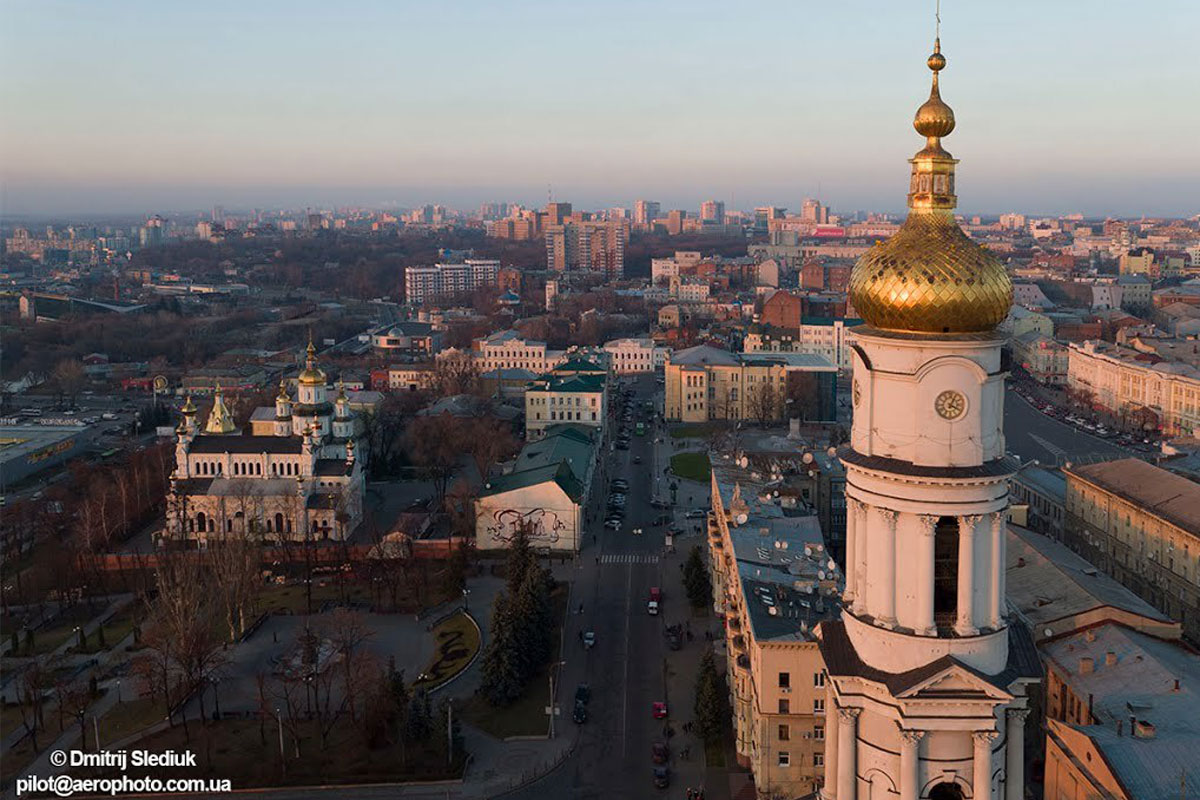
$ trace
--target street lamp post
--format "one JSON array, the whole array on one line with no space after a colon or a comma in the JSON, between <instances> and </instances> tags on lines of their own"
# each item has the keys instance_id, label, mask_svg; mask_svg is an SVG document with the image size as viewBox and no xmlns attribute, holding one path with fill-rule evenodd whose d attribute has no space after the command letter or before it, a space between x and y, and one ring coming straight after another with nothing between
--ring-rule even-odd
<instances>
[{"instance_id":1,"label":"street lamp post","mask_svg":"<svg viewBox=\"0 0 1200 800\"><path fill-rule=\"evenodd\" d=\"M219 700L219 689L220 677L213 677L213 682L215 709L216 720L220 720L221 714Z\"/></svg>"},{"instance_id":2,"label":"street lamp post","mask_svg":"<svg viewBox=\"0 0 1200 800\"><path fill-rule=\"evenodd\" d=\"M463 610L468 612L469 608L468 604L469 602L469 598L470 590L466 588L462 588L463 604Z\"/></svg>"},{"instance_id":3,"label":"street lamp post","mask_svg":"<svg viewBox=\"0 0 1200 800\"><path fill-rule=\"evenodd\" d=\"M284 752L284 741L281 714L280 708L276 707L275 711L277 719L278 726L279 748L281 760L281 769L283 777L286 777L286 760Z\"/></svg>"}]
</instances>

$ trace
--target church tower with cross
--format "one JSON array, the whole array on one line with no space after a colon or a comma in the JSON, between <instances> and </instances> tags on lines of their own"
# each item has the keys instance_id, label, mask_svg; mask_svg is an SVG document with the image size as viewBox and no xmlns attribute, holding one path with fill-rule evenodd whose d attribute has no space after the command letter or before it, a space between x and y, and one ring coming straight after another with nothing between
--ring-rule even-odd
<instances>
[{"instance_id":1,"label":"church tower with cross","mask_svg":"<svg viewBox=\"0 0 1200 800\"><path fill-rule=\"evenodd\" d=\"M821 625L820 641L828 672L824 800L983 800L1024 798L1024 737L1030 686L1039 682L1040 665L1031 639L1021 626L1008 624L1004 582L1008 480L1016 468L1006 455L1003 431L1003 397L1007 367L997 327L1012 306L1012 283L1002 263L962 232L954 217L956 161L941 143L955 129L955 114L940 96L939 75L947 63L937 39L927 63L933 74L929 99L918 108L913 126L927 141L912 159L907 220L894 236L865 253L854 268L848 291L864 325L854 330L851 445L842 457L847 473L847 537L842 618Z\"/></svg>"}]
</instances>

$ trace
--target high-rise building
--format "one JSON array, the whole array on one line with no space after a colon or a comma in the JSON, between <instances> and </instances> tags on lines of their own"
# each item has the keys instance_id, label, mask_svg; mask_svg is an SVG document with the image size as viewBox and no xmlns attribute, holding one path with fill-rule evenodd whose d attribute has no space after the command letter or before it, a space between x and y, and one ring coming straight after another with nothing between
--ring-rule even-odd
<instances>
[{"instance_id":1,"label":"high-rise building","mask_svg":"<svg viewBox=\"0 0 1200 800\"><path fill-rule=\"evenodd\" d=\"M725 205L723 201L709 200L702 203L700 207L700 218L702 222L714 224L724 224L725 218Z\"/></svg>"},{"instance_id":2,"label":"high-rise building","mask_svg":"<svg viewBox=\"0 0 1200 800\"><path fill-rule=\"evenodd\" d=\"M634 207L634 211L633 220L634 224L640 227L646 227L652 225L654 220L660 216L661 212L661 204L655 201L641 200L636 200Z\"/></svg>"},{"instance_id":3,"label":"high-rise building","mask_svg":"<svg viewBox=\"0 0 1200 800\"><path fill-rule=\"evenodd\" d=\"M568 202L551 202L547 204L545 211L547 218L546 223L548 226L564 224L572 214L572 204Z\"/></svg>"},{"instance_id":4,"label":"high-rise building","mask_svg":"<svg viewBox=\"0 0 1200 800\"><path fill-rule=\"evenodd\" d=\"M497 285L500 260L484 259L467 259L462 264L439 264L427 267L407 267L405 271L405 299L408 303L417 304L447 296L471 292L480 287Z\"/></svg>"},{"instance_id":5,"label":"high-rise building","mask_svg":"<svg viewBox=\"0 0 1200 800\"><path fill-rule=\"evenodd\" d=\"M954 112L939 98L938 73L946 65L937 42L927 64L934 73L930 97L918 110L914 124L928 144L913 157L907 219L896 235L863 255L855 266L849 288L852 304L866 324L854 329L851 446L841 457L846 469L847 535L842 618L820 626L827 676L825 800L856 800L891 794L903 800L1020 800L1025 797L1024 740L1031 690L1040 680L1041 668L1031 636L1022 624L1009 625L1004 590L1008 481L1016 469L1006 454L1003 426L1004 381L1003 336L995 332L1012 304L1012 284L1003 264L964 234L955 221L954 159L940 143L955 127Z\"/></svg>"},{"instance_id":6,"label":"high-rise building","mask_svg":"<svg viewBox=\"0 0 1200 800\"><path fill-rule=\"evenodd\" d=\"M802 203L801 214L802 221L818 224L824 224L828 222L828 208L822 205L819 200L811 198L805 198Z\"/></svg>"},{"instance_id":7,"label":"high-rise building","mask_svg":"<svg viewBox=\"0 0 1200 800\"><path fill-rule=\"evenodd\" d=\"M625 246L628 240L629 224L627 220L598 221L594 220L573 221L558 225L547 226L546 231L547 264L549 269L557 272L574 271L588 271L601 272L611 280L623 277Z\"/></svg>"}]
</instances>

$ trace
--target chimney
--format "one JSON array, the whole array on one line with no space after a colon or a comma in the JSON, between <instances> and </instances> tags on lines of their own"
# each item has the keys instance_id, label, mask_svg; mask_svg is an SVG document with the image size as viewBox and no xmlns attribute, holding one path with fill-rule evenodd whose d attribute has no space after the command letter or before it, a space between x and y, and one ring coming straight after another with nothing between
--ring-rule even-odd
<instances>
[{"instance_id":1,"label":"chimney","mask_svg":"<svg viewBox=\"0 0 1200 800\"><path fill-rule=\"evenodd\" d=\"M1105 657L1105 666L1113 666L1117 664L1117 657L1115 651L1107 651Z\"/></svg>"},{"instance_id":2,"label":"chimney","mask_svg":"<svg viewBox=\"0 0 1200 800\"><path fill-rule=\"evenodd\" d=\"M1094 708L1094 697L1092 693L1088 693L1088 702L1087 706L1088 714L1087 724L1094 724L1093 706Z\"/></svg>"},{"instance_id":3,"label":"chimney","mask_svg":"<svg viewBox=\"0 0 1200 800\"><path fill-rule=\"evenodd\" d=\"M1079 673L1082 675L1088 675L1093 673L1094 669L1094 661L1092 657L1088 656L1084 656L1080 658L1079 665Z\"/></svg>"},{"instance_id":4,"label":"chimney","mask_svg":"<svg viewBox=\"0 0 1200 800\"><path fill-rule=\"evenodd\" d=\"M1145 739L1151 739L1155 738L1156 730L1154 724L1145 720L1138 720L1136 723L1135 733L1134 734L1136 738Z\"/></svg>"},{"instance_id":5,"label":"chimney","mask_svg":"<svg viewBox=\"0 0 1200 800\"><path fill-rule=\"evenodd\" d=\"M1119 737L1123 736L1123 720L1116 720L1116 728L1117 736Z\"/></svg>"},{"instance_id":6,"label":"chimney","mask_svg":"<svg viewBox=\"0 0 1200 800\"><path fill-rule=\"evenodd\" d=\"M1173 692L1177 692L1181 691L1180 679L1174 679Z\"/></svg>"}]
</instances>

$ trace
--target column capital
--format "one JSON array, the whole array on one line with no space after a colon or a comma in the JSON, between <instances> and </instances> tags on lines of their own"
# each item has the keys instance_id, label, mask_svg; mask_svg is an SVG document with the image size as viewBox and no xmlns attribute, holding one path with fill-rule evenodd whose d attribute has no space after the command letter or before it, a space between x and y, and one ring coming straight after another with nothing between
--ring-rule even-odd
<instances>
[{"instance_id":1,"label":"column capital","mask_svg":"<svg viewBox=\"0 0 1200 800\"><path fill-rule=\"evenodd\" d=\"M986 730L984 731L973 731L972 734L976 749L990 746L997 738L999 734L994 730Z\"/></svg>"},{"instance_id":2,"label":"column capital","mask_svg":"<svg viewBox=\"0 0 1200 800\"><path fill-rule=\"evenodd\" d=\"M935 531L937 523L940 517L936 515L921 514L916 517L920 526L920 531L922 534L932 536Z\"/></svg>"},{"instance_id":3,"label":"column capital","mask_svg":"<svg viewBox=\"0 0 1200 800\"><path fill-rule=\"evenodd\" d=\"M846 500L848 508L849 508L859 513L863 512L868 507L865 502L857 498L847 496Z\"/></svg>"},{"instance_id":4,"label":"column capital","mask_svg":"<svg viewBox=\"0 0 1200 800\"><path fill-rule=\"evenodd\" d=\"M995 529L1003 530L1007 522L1007 509L1004 509L990 513L992 527Z\"/></svg>"},{"instance_id":5,"label":"column capital","mask_svg":"<svg viewBox=\"0 0 1200 800\"><path fill-rule=\"evenodd\" d=\"M1006 714L1009 719L1023 724L1025 720L1030 714L1031 710L1027 708L1011 708L1006 711Z\"/></svg>"},{"instance_id":6,"label":"column capital","mask_svg":"<svg viewBox=\"0 0 1200 800\"><path fill-rule=\"evenodd\" d=\"M876 507L876 509L883 521L890 527L894 527L898 514L898 512L894 510L882 507Z\"/></svg>"},{"instance_id":7,"label":"column capital","mask_svg":"<svg viewBox=\"0 0 1200 800\"><path fill-rule=\"evenodd\" d=\"M925 737L927 731L914 729L901 729L900 733L902 738L902 746L915 746L919 744L921 740Z\"/></svg>"},{"instance_id":8,"label":"column capital","mask_svg":"<svg viewBox=\"0 0 1200 800\"><path fill-rule=\"evenodd\" d=\"M967 515L959 518L959 522L960 532L967 534L974 534L977 524L983 519L983 515Z\"/></svg>"},{"instance_id":9,"label":"column capital","mask_svg":"<svg viewBox=\"0 0 1200 800\"><path fill-rule=\"evenodd\" d=\"M838 707L838 714L842 721L850 724L854 724L861 713L862 708L854 707Z\"/></svg>"}]
</instances>

